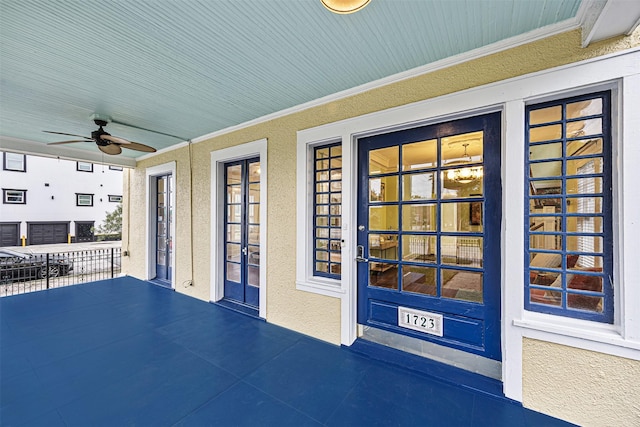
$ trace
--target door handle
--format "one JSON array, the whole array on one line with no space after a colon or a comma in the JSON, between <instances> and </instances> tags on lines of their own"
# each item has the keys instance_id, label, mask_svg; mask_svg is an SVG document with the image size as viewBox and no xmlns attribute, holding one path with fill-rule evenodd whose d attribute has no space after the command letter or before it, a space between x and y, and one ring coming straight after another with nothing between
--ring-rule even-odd
<instances>
[{"instance_id":1,"label":"door handle","mask_svg":"<svg viewBox=\"0 0 640 427\"><path fill-rule=\"evenodd\" d=\"M364 258L364 249L363 245L358 245L357 248L357 252L355 260L357 262L368 262L368 259Z\"/></svg>"},{"instance_id":2,"label":"door handle","mask_svg":"<svg viewBox=\"0 0 640 427\"><path fill-rule=\"evenodd\" d=\"M242 248L242 252L244 256L245 255L246 256L248 252L247 249L247 247L243 247L245 248Z\"/></svg>"}]
</instances>

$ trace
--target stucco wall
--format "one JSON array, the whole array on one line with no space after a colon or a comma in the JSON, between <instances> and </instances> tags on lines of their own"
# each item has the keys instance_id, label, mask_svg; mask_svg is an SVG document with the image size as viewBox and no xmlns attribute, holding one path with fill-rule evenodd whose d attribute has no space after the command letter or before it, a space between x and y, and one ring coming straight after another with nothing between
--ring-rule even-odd
<instances>
[{"instance_id":1,"label":"stucco wall","mask_svg":"<svg viewBox=\"0 0 640 427\"><path fill-rule=\"evenodd\" d=\"M523 341L523 405L531 409L547 413L583 426L640 426L640 361L627 359L526 338Z\"/></svg>"},{"instance_id":2,"label":"stucco wall","mask_svg":"<svg viewBox=\"0 0 640 427\"><path fill-rule=\"evenodd\" d=\"M580 48L580 31L572 31L477 59L466 63L405 80L344 99L295 113L194 144L189 148L177 149L140 162L135 170L130 173L131 197L124 200L128 205L130 226L124 236L123 247L133 251L124 265L124 272L139 277L145 277L145 168L173 161L177 162L176 224L177 232L175 240L177 291L209 301L211 216L210 207L210 152L263 138L268 139L268 209L267 214L268 264L261 267L267 269L267 320L336 344L340 343L340 303L338 299L295 290L296 231L294 225L296 166L296 131L364 114L431 98L537 71L559 66L640 45L640 30L630 36L597 43L585 49ZM545 396L544 390L564 390L567 385L578 387L575 392L568 391L561 394L578 396L591 388L589 381L566 383L563 376L548 375L543 383L537 382L541 375L529 366L539 360L534 356L540 343L527 341L525 357L525 385L526 405L544 412L564 416ZM553 347L562 357L564 369L577 356L590 360L599 359L603 355L586 352L576 353L570 349ZM603 400L616 407L615 398L607 395ZM192 277L194 286L185 288L181 284ZM585 404L584 415L594 411ZM612 383L608 382L606 394L611 393ZM192 265L190 256L192 244L194 256ZM627 368L627 363L615 362L621 367ZM617 368L604 371L608 375ZM630 367L637 371L637 363Z\"/></svg>"}]
</instances>

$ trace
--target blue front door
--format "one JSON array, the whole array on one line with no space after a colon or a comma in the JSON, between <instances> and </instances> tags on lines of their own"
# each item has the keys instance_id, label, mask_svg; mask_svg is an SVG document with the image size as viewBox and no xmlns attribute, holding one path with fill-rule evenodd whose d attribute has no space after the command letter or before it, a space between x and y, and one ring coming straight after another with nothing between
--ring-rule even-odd
<instances>
[{"instance_id":1,"label":"blue front door","mask_svg":"<svg viewBox=\"0 0 640 427\"><path fill-rule=\"evenodd\" d=\"M358 201L358 323L473 353L500 361L500 234L501 220L500 113L476 117L358 139L359 188Z\"/></svg>"},{"instance_id":2,"label":"blue front door","mask_svg":"<svg viewBox=\"0 0 640 427\"><path fill-rule=\"evenodd\" d=\"M228 301L258 309L259 303L260 251L260 161L256 158L225 164L225 235L224 249L225 263L224 298Z\"/></svg>"},{"instance_id":3,"label":"blue front door","mask_svg":"<svg viewBox=\"0 0 640 427\"><path fill-rule=\"evenodd\" d=\"M170 286L172 277L172 272L171 268L172 260L172 241L171 228L173 209L172 202L172 174L156 177L156 275L155 280Z\"/></svg>"}]
</instances>

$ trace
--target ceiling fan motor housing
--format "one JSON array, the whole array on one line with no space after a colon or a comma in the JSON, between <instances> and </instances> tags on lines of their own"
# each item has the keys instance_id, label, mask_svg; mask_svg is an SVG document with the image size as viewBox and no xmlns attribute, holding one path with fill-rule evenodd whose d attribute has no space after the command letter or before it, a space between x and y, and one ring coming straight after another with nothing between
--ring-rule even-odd
<instances>
[{"instance_id":1,"label":"ceiling fan motor housing","mask_svg":"<svg viewBox=\"0 0 640 427\"><path fill-rule=\"evenodd\" d=\"M111 144L111 142L106 140L102 139L102 136L107 135L109 136L110 134L103 130L102 126L106 125L106 122L104 122L96 120L95 123L101 127L97 130L93 131L91 134L92 139L99 145L102 146L106 146Z\"/></svg>"}]
</instances>

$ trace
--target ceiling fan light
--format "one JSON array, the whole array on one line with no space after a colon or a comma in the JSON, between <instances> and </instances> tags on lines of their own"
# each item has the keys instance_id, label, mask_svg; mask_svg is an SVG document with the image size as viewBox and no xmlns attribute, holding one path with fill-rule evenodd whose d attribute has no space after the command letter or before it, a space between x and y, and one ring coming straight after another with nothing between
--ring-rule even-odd
<instances>
[{"instance_id":1,"label":"ceiling fan light","mask_svg":"<svg viewBox=\"0 0 640 427\"><path fill-rule=\"evenodd\" d=\"M362 9L368 4L370 0L321 0L323 6L333 13L342 14L348 14L356 12Z\"/></svg>"}]
</instances>

